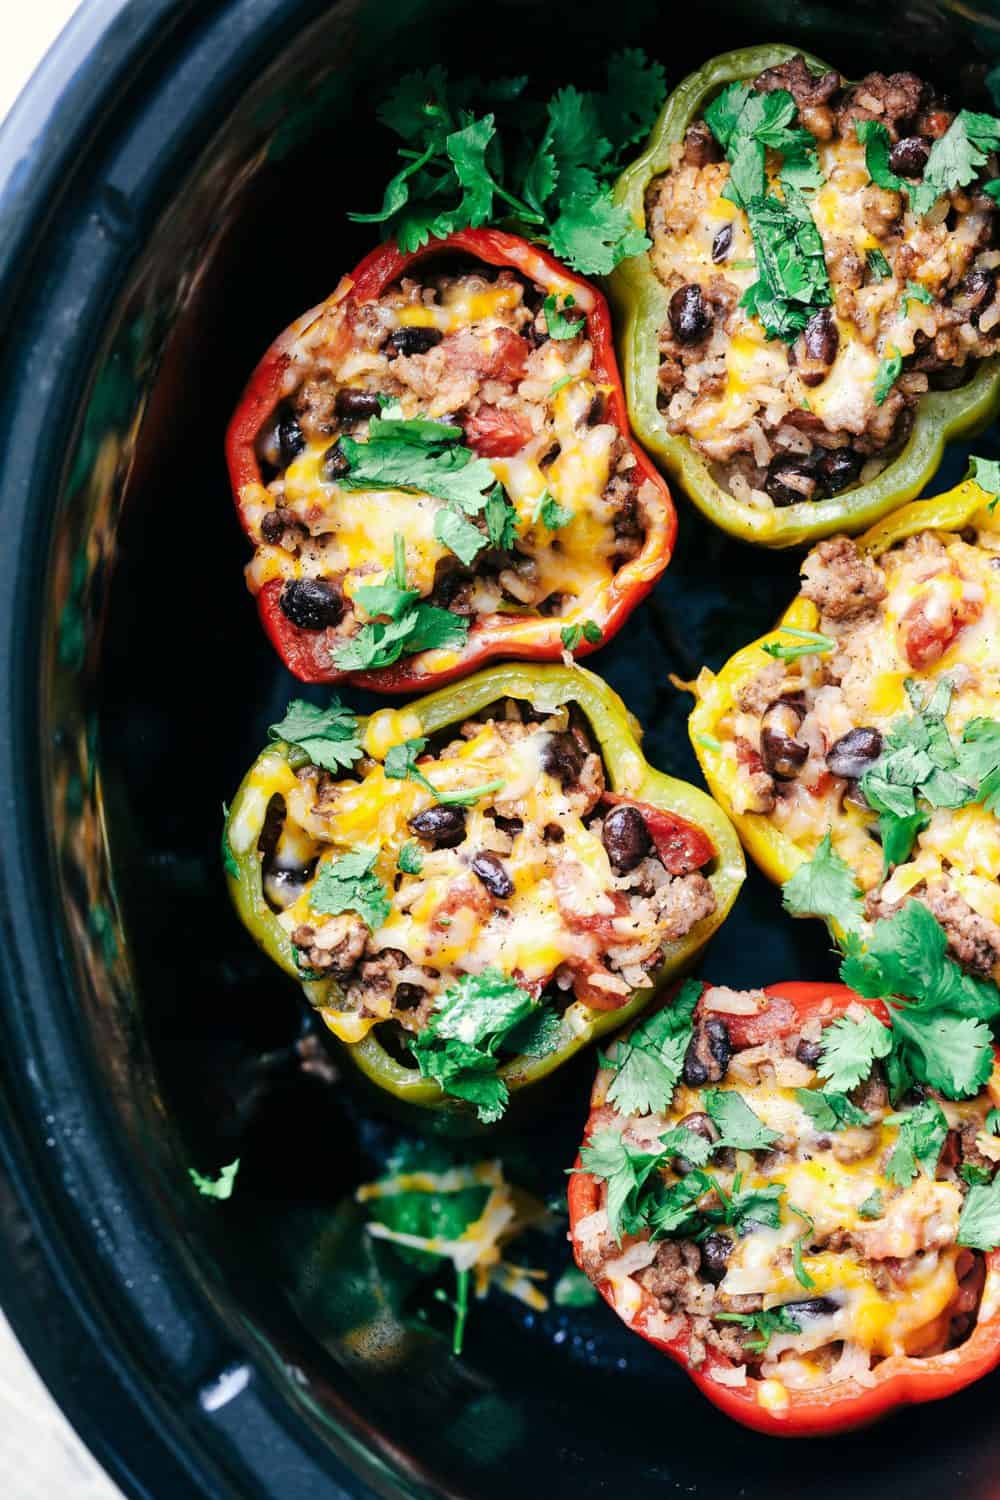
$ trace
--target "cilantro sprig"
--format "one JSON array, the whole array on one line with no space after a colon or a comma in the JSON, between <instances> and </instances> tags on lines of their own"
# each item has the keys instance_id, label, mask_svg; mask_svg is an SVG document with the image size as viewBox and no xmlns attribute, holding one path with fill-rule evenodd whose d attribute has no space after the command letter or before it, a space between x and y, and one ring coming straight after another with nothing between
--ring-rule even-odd
<instances>
[{"instance_id":1,"label":"cilantro sprig","mask_svg":"<svg viewBox=\"0 0 1000 1500\"><path fill-rule=\"evenodd\" d=\"M389 916L391 905L389 894L374 871L377 851L360 849L322 863L309 893L309 903L313 910L322 914L337 915L347 911L355 911L373 932L382 926Z\"/></svg>"},{"instance_id":2,"label":"cilantro sprig","mask_svg":"<svg viewBox=\"0 0 1000 1500\"><path fill-rule=\"evenodd\" d=\"M400 657L430 649L461 649L465 644L469 628L466 620L450 611L417 601L420 591L407 587L404 537L397 533L394 538L394 560L392 573L381 584L358 588L354 600L368 614L387 617L388 623L375 618L338 645L332 652L333 664L346 671L375 670L394 664Z\"/></svg>"},{"instance_id":3,"label":"cilantro sprig","mask_svg":"<svg viewBox=\"0 0 1000 1500\"><path fill-rule=\"evenodd\" d=\"M692 1034L694 1010L703 987L697 980L685 980L671 1006L665 1007L639 1023L627 1038L617 1041L607 1055L600 1058L601 1067L611 1070L615 1075L608 1089L607 1099L622 1115L642 1115L665 1112L669 1108L683 1065L684 1057Z\"/></svg>"},{"instance_id":4,"label":"cilantro sprig","mask_svg":"<svg viewBox=\"0 0 1000 1500\"><path fill-rule=\"evenodd\" d=\"M1000 119L984 113L960 110L945 133L933 142L920 182L916 182L900 177L892 171L889 163L891 143L886 126L874 120L859 121L856 125L857 137L864 147L869 176L879 187L907 194L912 212L925 217L944 193L968 186L977 180L989 154L1000 147ZM993 182L985 185L988 192L994 187Z\"/></svg>"},{"instance_id":5,"label":"cilantro sprig","mask_svg":"<svg viewBox=\"0 0 1000 1500\"><path fill-rule=\"evenodd\" d=\"M1000 501L1000 460L992 460L970 455L969 468L965 478L971 478L993 497L987 509L992 512Z\"/></svg>"},{"instance_id":6,"label":"cilantro sprig","mask_svg":"<svg viewBox=\"0 0 1000 1500\"><path fill-rule=\"evenodd\" d=\"M221 1168L217 1177L213 1178L202 1174L192 1168L188 1169L189 1177L200 1195L223 1201L227 1200L232 1196L236 1178L240 1165L240 1158L236 1159Z\"/></svg>"},{"instance_id":7,"label":"cilantro sprig","mask_svg":"<svg viewBox=\"0 0 1000 1500\"><path fill-rule=\"evenodd\" d=\"M822 633L783 626L778 628L780 634L795 638L792 643L774 640L763 643L761 649L772 658L779 660L795 660L807 655L828 653L836 648L836 640Z\"/></svg>"},{"instance_id":8,"label":"cilantro sprig","mask_svg":"<svg viewBox=\"0 0 1000 1500\"><path fill-rule=\"evenodd\" d=\"M753 1333L753 1337L744 1341L744 1345L748 1352L763 1353L768 1348L771 1338L777 1334L797 1334L801 1332L801 1326L782 1306L751 1313L715 1313L716 1320L734 1323Z\"/></svg>"},{"instance_id":9,"label":"cilantro sprig","mask_svg":"<svg viewBox=\"0 0 1000 1500\"><path fill-rule=\"evenodd\" d=\"M730 160L730 177L723 194L746 212L760 278L748 287L739 304L760 320L768 337L793 343L815 312L832 303L832 292L825 261L822 240L803 193L822 186L815 141L808 131L792 126L798 111L793 97L786 89L759 94L745 83L731 83L705 109L705 120ZM766 154L768 148L780 154L783 198L767 191Z\"/></svg>"},{"instance_id":10,"label":"cilantro sprig","mask_svg":"<svg viewBox=\"0 0 1000 1500\"><path fill-rule=\"evenodd\" d=\"M334 694L325 709L301 699L294 699L289 703L283 718L268 728L268 739L285 741L304 752L314 764L331 771L349 769L362 755L356 715Z\"/></svg>"},{"instance_id":11,"label":"cilantro sprig","mask_svg":"<svg viewBox=\"0 0 1000 1500\"><path fill-rule=\"evenodd\" d=\"M381 207L373 213L350 215L361 222L387 223L404 253L465 227L498 221L546 244L582 274L608 274L621 259L647 248L649 244L625 208L615 204L610 190L630 148L647 134L666 91L663 67L630 48L609 58L606 89L586 93L569 86L556 92L543 108L525 98L527 77L502 79L489 84L451 79L443 66L404 76L383 103L378 116L404 142L398 152L404 164L386 186Z\"/></svg>"},{"instance_id":12,"label":"cilantro sprig","mask_svg":"<svg viewBox=\"0 0 1000 1500\"><path fill-rule=\"evenodd\" d=\"M888 1028L867 1012L856 1019L846 1015L824 1030L823 1053L817 1071L831 1089L846 1094L867 1076L876 1061L885 1060L894 1097L899 1098L915 1080L954 1100L972 1095L987 1081L993 1066L992 1038L987 1022L1000 1015L1000 992L992 982L966 974L948 953L947 934L924 903L914 898L867 929L861 917L862 895L826 835L812 860L802 866L784 888L785 906L794 915L815 915L836 923L845 935L845 953L840 966L840 979L865 998L885 1000L892 1022Z\"/></svg>"},{"instance_id":13,"label":"cilantro sprig","mask_svg":"<svg viewBox=\"0 0 1000 1500\"><path fill-rule=\"evenodd\" d=\"M450 790L439 789L423 774L416 760L426 747L428 742L426 737L419 737L393 746L385 756L384 771L387 778L399 780L410 779L431 793L439 804L471 807L483 797L502 788L506 784L502 778L469 788L458 788Z\"/></svg>"},{"instance_id":14,"label":"cilantro sprig","mask_svg":"<svg viewBox=\"0 0 1000 1500\"><path fill-rule=\"evenodd\" d=\"M560 1028L549 1025L539 1028L537 1019L546 1007L501 971L490 966L476 975L462 974L446 991L424 1030L408 1041L423 1076L435 1080L445 1093L475 1104L479 1121L490 1125L502 1117L509 1097L507 1086L497 1074L498 1056L502 1050L512 1055L522 1049L522 1032L534 1055L543 1055L556 1047Z\"/></svg>"}]
</instances>

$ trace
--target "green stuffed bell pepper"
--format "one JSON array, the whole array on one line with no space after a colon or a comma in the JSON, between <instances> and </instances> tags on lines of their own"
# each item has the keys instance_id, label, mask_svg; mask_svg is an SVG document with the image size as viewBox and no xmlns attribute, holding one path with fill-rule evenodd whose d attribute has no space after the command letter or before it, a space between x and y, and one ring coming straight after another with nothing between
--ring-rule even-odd
<instances>
[{"instance_id":1,"label":"green stuffed bell pepper","mask_svg":"<svg viewBox=\"0 0 1000 1500\"><path fill-rule=\"evenodd\" d=\"M358 719L335 700L325 711L296 701L248 772L227 816L222 846L231 894L246 928L281 968L296 978L359 1070L394 1099L490 1124L503 1114L510 1094L550 1075L581 1048L638 1015L665 983L688 967L729 911L745 874L735 830L709 796L652 768L641 753L633 720L614 691L582 668L510 665L487 670L405 706Z\"/></svg>"},{"instance_id":2,"label":"green stuffed bell pepper","mask_svg":"<svg viewBox=\"0 0 1000 1500\"><path fill-rule=\"evenodd\" d=\"M1000 305L994 262L1000 186L993 171L1000 124L991 116L946 108L915 74L870 74L857 85L788 46L770 45L724 53L684 80L668 99L644 151L618 182L616 196L651 237L650 251L622 262L612 277L630 414L636 434L711 521L737 537L777 548L810 543L836 532L858 533L918 494L934 475L947 442L985 427L1000 408Z\"/></svg>"}]
</instances>

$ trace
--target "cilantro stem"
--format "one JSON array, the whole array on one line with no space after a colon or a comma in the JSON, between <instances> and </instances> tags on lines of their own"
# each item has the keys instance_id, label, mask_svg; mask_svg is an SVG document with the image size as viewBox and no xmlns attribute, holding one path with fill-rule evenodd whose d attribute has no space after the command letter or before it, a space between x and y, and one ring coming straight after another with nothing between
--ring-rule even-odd
<instances>
[{"instance_id":1,"label":"cilantro stem","mask_svg":"<svg viewBox=\"0 0 1000 1500\"><path fill-rule=\"evenodd\" d=\"M456 1357L461 1355L464 1343L464 1337L468 1311L469 1268L464 1268L456 1272L456 1294L455 1321L453 1333L452 1350Z\"/></svg>"}]
</instances>

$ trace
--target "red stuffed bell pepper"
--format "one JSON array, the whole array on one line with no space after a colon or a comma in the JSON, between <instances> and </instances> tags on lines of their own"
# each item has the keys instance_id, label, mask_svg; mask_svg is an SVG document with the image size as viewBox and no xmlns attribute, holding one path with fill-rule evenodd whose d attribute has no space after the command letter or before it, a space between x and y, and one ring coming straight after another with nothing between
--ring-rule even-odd
<instances>
[{"instance_id":1,"label":"red stuffed bell pepper","mask_svg":"<svg viewBox=\"0 0 1000 1500\"><path fill-rule=\"evenodd\" d=\"M993 1182L1000 1150L989 1111L1000 1096L1000 1070L976 1096L952 1103L923 1088L891 1105L880 1063L862 1062L849 1077L849 1053L862 1031L875 1058L887 1049L886 1008L838 984L788 983L745 994L688 981L667 1007L644 1019L613 1049L597 1079L583 1147L568 1189L575 1260L626 1324L681 1365L708 1399L738 1422L766 1433L790 1436L830 1434L871 1423L899 1406L949 1396L1000 1364L1000 1255L997 1251L1000 1180ZM866 1075L844 1091L863 1066Z\"/></svg>"},{"instance_id":2,"label":"red stuffed bell pepper","mask_svg":"<svg viewBox=\"0 0 1000 1500\"><path fill-rule=\"evenodd\" d=\"M303 682L355 682L385 692L437 687L494 657L546 660L589 653L618 630L669 563L676 531L675 512L664 481L631 437L604 297L523 239L493 229L465 230L406 255L390 242L370 253L325 303L305 314L278 338L259 364L228 428L227 459L240 519L256 551L247 573L266 630L288 668Z\"/></svg>"}]
</instances>

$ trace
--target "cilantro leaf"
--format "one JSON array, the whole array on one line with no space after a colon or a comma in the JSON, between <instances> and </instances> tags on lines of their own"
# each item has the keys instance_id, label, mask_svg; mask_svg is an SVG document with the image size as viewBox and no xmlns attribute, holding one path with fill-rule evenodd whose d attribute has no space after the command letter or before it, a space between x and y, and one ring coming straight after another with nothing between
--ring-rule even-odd
<instances>
[{"instance_id":1,"label":"cilantro leaf","mask_svg":"<svg viewBox=\"0 0 1000 1500\"><path fill-rule=\"evenodd\" d=\"M746 1234L752 1226L775 1228L780 1224L781 1205L780 1201L785 1191L785 1185L776 1183L760 1188L741 1190L742 1175L738 1173L734 1180L732 1193L724 1207L721 1217L722 1221L735 1229L738 1235ZM720 1186L715 1183L717 1192Z\"/></svg>"},{"instance_id":2,"label":"cilantro leaf","mask_svg":"<svg viewBox=\"0 0 1000 1500\"><path fill-rule=\"evenodd\" d=\"M985 1121L985 1129L989 1134L996 1135L1000 1135L1000 1110L992 1107L988 1112Z\"/></svg>"},{"instance_id":3,"label":"cilantro leaf","mask_svg":"<svg viewBox=\"0 0 1000 1500\"><path fill-rule=\"evenodd\" d=\"M598 97L597 104L603 130L617 152L643 139L649 131L659 112L666 90L666 72L660 62L650 60L640 48L625 48L610 57L607 67L607 89Z\"/></svg>"},{"instance_id":4,"label":"cilantro leaf","mask_svg":"<svg viewBox=\"0 0 1000 1500\"><path fill-rule=\"evenodd\" d=\"M568 294L562 300L562 309L559 305L560 299L556 294L550 294L543 299L542 308L550 338L557 341L565 341L576 337L584 326L585 320L582 314L574 320L566 316L567 311L576 305L574 295Z\"/></svg>"},{"instance_id":5,"label":"cilantro leaf","mask_svg":"<svg viewBox=\"0 0 1000 1500\"><path fill-rule=\"evenodd\" d=\"M236 1158L233 1162L221 1168L217 1177L213 1178L201 1174L192 1168L188 1169L191 1180L201 1195L224 1201L231 1197L235 1181L240 1165L240 1158Z\"/></svg>"},{"instance_id":6,"label":"cilantro leaf","mask_svg":"<svg viewBox=\"0 0 1000 1500\"><path fill-rule=\"evenodd\" d=\"M393 664L404 654L413 654L430 649L462 649L468 633L468 621L450 611L425 604L420 604L388 625L377 623L363 625L360 630L339 644L331 654L335 665L345 671L377 670Z\"/></svg>"},{"instance_id":7,"label":"cilantro leaf","mask_svg":"<svg viewBox=\"0 0 1000 1500\"><path fill-rule=\"evenodd\" d=\"M425 749L428 742L426 737L419 737L393 746L386 753L383 765L384 773L388 779L397 780L411 779L436 796L435 788L420 769L417 763L417 758Z\"/></svg>"},{"instance_id":8,"label":"cilantro leaf","mask_svg":"<svg viewBox=\"0 0 1000 1500\"><path fill-rule=\"evenodd\" d=\"M860 1218L867 1220L875 1220L881 1218L884 1212L883 1194L877 1187L858 1207L857 1211Z\"/></svg>"},{"instance_id":9,"label":"cilantro leaf","mask_svg":"<svg viewBox=\"0 0 1000 1500\"><path fill-rule=\"evenodd\" d=\"M934 1176L948 1130L948 1123L939 1105L935 1100L925 1100L914 1109L901 1115L887 1117L887 1123L900 1125L897 1142L889 1158L886 1168L886 1177L901 1187L907 1187L921 1169L929 1178Z\"/></svg>"},{"instance_id":10,"label":"cilantro leaf","mask_svg":"<svg viewBox=\"0 0 1000 1500\"><path fill-rule=\"evenodd\" d=\"M560 213L551 226L549 238L554 253L580 274L608 275L621 260L649 249L651 241L637 226L626 207L614 203L610 189L601 189L591 195L579 192L565 200Z\"/></svg>"},{"instance_id":11,"label":"cilantro leaf","mask_svg":"<svg viewBox=\"0 0 1000 1500\"><path fill-rule=\"evenodd\" d=\"M831 836L828 831L820 842L812 859L802 864L785 884L782 892L785 909L793 916L818 916L835 921L845 933L857 933L862 925L863 898L850 868L832 846Z\"/></svg>"},{"instance_id":12,"label":"cilantro leaf","mask_svg":"<svg viewBox=\"0 0 1000 1500\"><path fill-rule=\"evenodd\" d=\"M906 1058L915 1076L951 1099L963 1098L978 1091L990 1077L993 1065L992 1033L982 1019L943 1012L926 1013L912 1005L896 1011L893 1025L907 1044Z\"/></svg>"},{"instance_id":13,"label":"cilantro leaf","mask_svg":"<svg viewBox=\"0 0 1000 1500\"><path fill-rule=\"evenodd\" d=\"M268 728L268 739L288 742L304 752L314 764L332 771L348 768L363 755L358 735L357 716L334 695L325 709L300 699L291 700L282 720Z\"/></svg>"},{"instance_id":14,"label":"cilantro leaf","mask_svg":"<svg viewBox=\"0 0 1000 1500\"><path fill-rule=\"evenodd\" d=\"M372 931L385 924L391 909L391 902L388 894L373 869L377 856L376 851L358 850L338 858L322 861L309 895L309 903L314 912L335 915L348 911L356 912Z\"/></svg>"},{"instance_id":15,"label":"cilantro leaf","mask_svg":"<svg viewBox=\"0 0 1000 1500\"><path fill-rule=\"evenodd\" d=\"M469 628L468 621L448 610L420 603L414 611L414 623L403 648L406 655L430 649L459 649L464 647Z\"/></svg>"},{"instance_id":16,"label":"cilantro leaf","mask_svg":"<svg viewBox=\"0 0 1000 1500\"><path fill-rule=\"evenodd\" d=\"M581 1169L607 1182L607 1210L609 1234L620 1244L623 1232L633 1233L643 1226L639 1210L639 1196L641 1188L662 1158L660 1152L644 1152L627 1144L619 1132L609 1130L595 1133L580 1153Z\"/></svg>"},{"instance_id":17,"label":"cilantro leaf","mask_svg":"<svg viewBox=\"0 0 1000 1500\"><path fill-rule=\"evenodd\" d=\"M696 1132L685 1127L679 1126L666 1131L659 1139L663 1155L682 1158L693 1167L697 1168L705 1165L715 1148L715 1144Z\"/></svg>"},{"instance_id":18,"label":"cilantro leaf","mask_svg":"<svg viewBox=\"0 0 1000 1500\"><path fill-rule=\"evenodd\" d=\"M867 1010L857 1019L844 1015L823 1030L823 1050L817 1071L837 1093L847 1093L868 1076L875 1061L888 1056L892 1043L892 1032Z\"/></svg>"},{"instance_id":19,"label":"cilantro leaf","mask_svg":"<svg viewBox=\"0 0 1000 1500\"><path fill-rule=\"evenodd\" d=\"M973 1185L966 1196L959 1220L957 1236L957 1244L988 1253L1000 1246L1000 1177L996 1177L989 1185Z\"/></svg>"},{"instance_id":20,"label":"cilantro leaf","mask_svg":"<svg viewBox=\"0 0 1000 1500\"><path fill-rule=\"evenodd\" d=\"M401 847L397 860L397 867L401 873L417 875L421 872L423 864L423 852L415 842L409 841Z\"/></svg>"},{"instance_id":21,"label":"cilantro leaf","mask_svg":"<svg viewBox=\"0 0 1000 1500\"><path fill-rule=\"evenodd\" d=\"M438 802L444 805L452 805L468 807L473 806L484 797L502 788L505 784L503 778L499 778L472 788L464 788L446 791L435 790L435 796Z\"/></svg>"},{"instance_id":22,"label":"cilantro leaf","mask_svg":"<svg viewBox=\"0 0 1000 1500\"><path fill-rule=\"evenodd\" d=\"M355 589L353 595L353 603L358 606L373 620L383 615L393 622L399 621L421 596L418 588L400 588L390 577L383 584L362 586Z\"/></svg>"},{"instance_id":23,"label":"cilantro leaf","mask_svg":"<svg viewBox=\"0 0 1000 1500\"><path fill-rule=\"evenodd\" d=\"M496 1073L497 1053L517 1026L535 1014L542 1004L501 971L490 966L476 975L462 974L446 991L423 1031L407 1040L423 1076L435 1079L444 1092L476 1104L481 1123L494 1123L505 1111L508 1095L506 1086Z\"/></svg>"},{"instance_id":24,"label":"cilantro leaf","mask_svg":"<svg viewBox=\"0 0 1000 1500\"><path fill-rule=\"evenodd\" d=\"M561 640L565 649L571 652L575 650L582 640L594 645L599 644L603 637L600 627L592 620L587 620L581 625L573 625L564 627L560 633Z\"/></svg>"},{"instance_id":25,"label":"cilantro leaf","mask_svg":"<svg viewBox=\"0 0 1000 1500\"><path fill-rule=\"evenodd\" d=\"M792 1257L793 1271L796 1278L805 1289L809 1290L815 1287L815 1280L805 1269L803 1263L803 1251L806 1242L815 1230L815 1222L809 1214L789 1203L788 1208L790 1213L801 1219L804 1225L803 1233L795 1240L792 1249Z\"/></svg>"},{"instance_id":26,"label":"cilantro leaf","mask_svg":"<svg viewBox=\"0 0 1000 1500\"><path fill-rule=\"evenodd\" d=\"M876 372L873 391L875 404L881 406L887 398L892 388L901 375L903 367L902 356L894 346L891 355L884 357L880 362Z\"/></svg>"},{"instance_id":27,"label":"cilantro leaf","mask_svg":"<svg viewBox=\"0 0 1000 1500\"><path fill-rule=\"evenodd\" d=\"M693 1030L693 1012L703 988L698 981L687 980L681 987L673 1003L641 1021L626 1038L618 1040L608 1055L600 1057L600 1065L616 1072L607 1093L607 1100L622 1115L641 1115L664 1112L668 1109L683 1066L684 1056Z\"/></svg>"},{"instance_id":28,"label":"cilantro leaf","mask_svg":"<svg viewBox=\"0 0 1000 1500\"><path fill-rule=\"evenodd\" d=\"M563 508L546 489L540 497L534 512L533 520L540 520L542 525L551 532L563 528L573 520L574 514L571 510Z\"/></svg>"},{"instance_id":29,"label":"cilantro leaf","mask_svg":"<svg viewBox=\"0 0 1000 1500\"><path fill-rule=\"evenodd\" d=\"M718 1313L714 1315L718 1320L735 1323L754 1334L754 1338L744 1341L747 1352L762 1353L768 1348L771 1338L777 1334L797 1334L801 1332L801 1325L781 1306L748 1314L734 1313Z\"/></svg>"},{"instance_id":30,"label":"cilantro leaf","mask_svg":"<svg viewBox=\"0 0 1000 1500\"><path fill-rule=\"evenodd\" d=\"M401 439L397 436L369 438L365 443L344 435L339 444L350 470L338 480L339 487L350 490L402 490L426 494L457 505L471 515L478 513L486 504L485 490L495 487L495 475L487 460L475 456L470 449L457 444L429 445Z\"/></svg>"},{"instance_id":31,"label":"cilantro leaf","mask_svg":"<svg viewBox=\"0 0 1000 1500\"><path fill-rule=\"evenodd\" d=\"M760 320L768 337L793 342L817 309L831 304L832 294L824 257L822 240L806 203L799 192L787 185L783 202L772 196L754 199L747 206L747 214L761 278L749 287L739 303Z\"/></svg>"},{"instance_id":32,"label":"cilantro leaf","mask_svg":"<svg viewBox=\"0 0 1000 1500\"><path fill-rule=\"evenodd\" d=\"M890 265L882 251L876 248L867 251L866 258L869 270L874 280L878 283L890 278L893 272Z\"/></svg>"},{"instance_id":33,"label":"cilantro leaf","mask_svg":"<svg viewBox=\"0 0 1000 1500\"><path fill-rule=\"evenodd\" d=\"M796 1100L815 1125L818 1130L825 1132L872 1124L872 1116L854 1104L846 1094L830 1090L795 1088Z\"/></svg>"},{"instance_id":34,"label":"cilantro leaf","mask_svg":"<svg viewBox=\"0 0 1000 1500\"><path fill-rule=\"evenodd\" d=\"M509 550L513 547L516 537L516 512L505 495L501 486L496 485L488 498L484 512L490 544L499 550Z\"/></svg>"},{"instance_id":35,"label":"cilantro leaf","mask_svg":"<svg viewBox=\"0 0 1000 1500\"><path fill-rule=\"evenodd\" d=\"M717 1186L709 1175L696 1168L678 1181L663 1189L654 1197L647 1195L645 1201L640 1201L635 1217L640 1224L648 1223L654 1237L696 1233L703 1225L703 1217L698 1207L699 1199Z\"/></svg>"},{"instance_id":36,"label":"cilantro leaf","mask_svg":"<svg viewBox=\"0 0 1000 1500\"><path fill-rule=\"evenodd\" d=\"M434 537L448 548L466 566L470 566L487 543L487 537L474 525L457 511L445 506L436 513L433 529Z\"/></svg>"},{"instance_id":37,"label":"cilantro leaf","mask_svg":"<svg viewBox=\"0 0 1000 1500\"><path fill-rule=\"evenodd\" d=\"M736 1090L712 1088L704 1092L703 1099L706 1110L720 1134L717 1146L751 1151L768 1149L780 1137L780 1133L765 1126L746 1101Z\"/></svg>"},{"instance_id":38,"label":"cilantro leaf","mask_svg":"<svg viewBox=\"0 0 1000 1500\"><path fill-rule=\"evenodd\" d=\"M724 150L728 151L731 142L736 132L739 120L752 91L750 85L742 82L731 82L709 104L704 111L703 118Z\"/></svg>"},{"instance_id":39,"label":"cilantro leaf","mask_svg":"<svg viewBox=\"0 0 1000 1500\"><path fill-rule=\"evenodd\" d=\"M964 1163L959 1168L959 1175L969 1186L989 1184L992 1180L992 1174L986 1168L969 1163Z\"/></svg>"}]
</instances>

